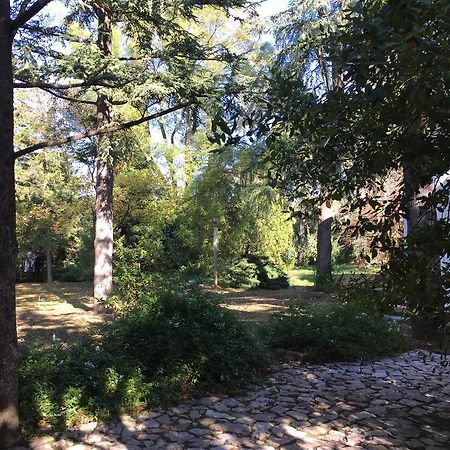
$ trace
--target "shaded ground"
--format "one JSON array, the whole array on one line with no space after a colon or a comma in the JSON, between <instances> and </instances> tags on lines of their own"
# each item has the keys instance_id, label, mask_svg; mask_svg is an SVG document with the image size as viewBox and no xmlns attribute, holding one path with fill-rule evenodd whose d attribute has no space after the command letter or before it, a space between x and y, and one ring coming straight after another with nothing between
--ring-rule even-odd
<instances>
[{"instance_id":1,"label":"shaded ground","mask_svg":"<svg viewBox=\"0 0 450 450\"><path fill-rule=\"evenodd\" d=\"M398 357L364 365L358 363L348 364L306 365L293 363L276 366L265 385L242 396L232 397L226 396L210 397L183 403L174 408L152 410L135 417L124 416L106 423L91 422L57 435L32 439L29 445L32 449L45 450L67 449L76 450L113 450L161 449L174 450L190 449L227 450L254 449L266 450L279 449L291 450L298 449L324 450L355 449L379 450L402 449L446 450L450 441L450 377L448 371L436 366L437 362L423 361L422 354L411 352ZM22 447L15 450L23 450L30 447Z\"/></svg>"},{"instance_id":2,"label":"shaded ground","mask_svg":"<svg viewBox=\"0 0 450 450\"><path fill-rule=\"evenodd\" d=\"M275 290L263 289L244 289L217 287L209 285L202 285L206 291L222 296L226 301L221 305L236 313L237 317L243 320L258 323L263 323L268 321L270 314L281 311L287 308L290 302L300 300L316 304L328 303L334 301L338 296L332 292L324 292L314 289L315 272L314 267L291 269L288 274L291 287L286 289ZM336 267L335 272L335 277L344 283L349 280L359 276L372 275L376 274L378 269L372 266L362 267L350 265L341 265Z\"/></svg>"},{"instance_id":3,"label":"shaded ground","mask_svg":"<svg viewBox=\"0 0 450 450\"><path fill-rule=\"evenodd\" d=\"M17 319L19 340L29 345L50 345L54 339L58 342L76 342L91 326L101 323L105 318L92 312L93 301L91 283L55 282L51 284L43 283L24 283L16 285L17 299Z\"/></svg>"},{"instance_id":4,"label":"shaded ground","mask_svg":"<svg viewBox=\"0 0 450 450\"><path fill-rule=\"evenodd\" d=\"M20 341L30 345L51 345L53 341L70 343L75 342L91 327L99 324L109 317L94 314L93 309L92 283L62 282L55 282L51 284L43 283L22 283L17 285L17 311L18 333ZM316 303L321 303L331 301L336 297L332 294L317 292L312 287L300 286L279 290L218 288L204 285L204 289L209 292L221 295L224 299L223 306L233 311L241 319L257 323L267 322L270 314L285 309L290 301L302 299Z\"/></svg>"},{"instance_id":5,"label":"shaded ground","mask_svg":"<svg viewBox=\"0 0 450 450\"><path fill-rule=\"evenodd\" d=\"M210 286L202 286L206 291L220 295L225 301L221 305L234 312L241 320L259 323L267 322L271 314L287 308L290 302L298 300L304 300L316 304L323 303L327 303L337 298L335 294L316 291L312 288L301 286L278 290L256 289L248 289L225 288Z\"/></svg>"},{"instance_id":6,"label":"shaded ground","mask_svg":"<svg viewBox=\"0 0 450 450\"><path fill-rule=\"evenodd\" d=\"M50 345L54 341L71 343L77 341L90 327L102 323L107 317L94 314L92 310L93 305L92 286L89 282L80 283L74 282L55 282L51 284L43 283L22 283L17 285L17 316L19 340L29 345ZM289 275L292 288L278 290L218 288L206 285L202 287L207 291L221 295L224 299L223 306L232 311L242 320L258 323L266 322L271 314L285 309L291 301L300 299L316 303L323 303L332 301L337 297L332 293L325 293L314 290L314 268L291 270ZM338 274L348 276L356 271L360 273L373 273L373 269L357 268L353 266L339 266Z\"/></svg>"}]
</instances>

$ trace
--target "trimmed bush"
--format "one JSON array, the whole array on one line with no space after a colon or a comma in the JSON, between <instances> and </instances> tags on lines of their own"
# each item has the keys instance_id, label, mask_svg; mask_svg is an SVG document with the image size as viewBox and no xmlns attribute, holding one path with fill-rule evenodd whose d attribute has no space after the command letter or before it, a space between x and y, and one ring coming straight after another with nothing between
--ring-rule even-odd
<instances>
[{"instance_id":1,"label":"trimmed bush","mask_svg":"<svg viewBox=\"0 0 450 450\"><path fill-rule=\"evenodd\" d=\"M212 391L235 392L253 382L262 372L267 363L265 353L254 337L232 314L218 306L203 294L191 293L171 293L147 300L140 310L128 314L85 342L75 346L28 350L22 356L20 371L20 403L22 411L22 425L27 433L41 426L54 426L105 417L124 412L134 412L148 406L168 405L190 396L201 395Z\"/></svg>"},{"instance_id":2,"label":"trimmed bush","mask_svg":"<svg viewBox=\"0 0 450 450\"><path fill-rule=\"evenodd\" d=\"M224 283L232 287L251 288L259 286L260 282L258 278L258 270L256 264L252 263L245 257L241 257L233 261L230 265L226 270L223 279Z\"/></svg>"},{"instance_id":3,"label":"trimmed bush","mask_svg":"<svg viewBox=\"0 0 450 450\"><path fill-rule=\"evenodd\" d=\"M377 314L372 311L363 309L356 305L339 303L328 306L312 306L299 302L290 306L287 312L274 315L267 330L271 346L296 351L303 353L306 360L314 362L368 360L382 356L394 354L406 348L406 338L396 324L386 321L383 316Z\"/></svg>"},{"instance_id":4,"label":"trimmed bush","mask_svg":"<svg viewBox=\"0 0 450 450\"><path fill-rule=\"evenodd\" d=\"M256 287L264 289L280 289L289 287L288 275L279 267L272 262L266 257L258 255L248 254L233 261L225 274L224 279L226 283L233 287L238 287L251 288Z\"/></svg>"}]
</instances>

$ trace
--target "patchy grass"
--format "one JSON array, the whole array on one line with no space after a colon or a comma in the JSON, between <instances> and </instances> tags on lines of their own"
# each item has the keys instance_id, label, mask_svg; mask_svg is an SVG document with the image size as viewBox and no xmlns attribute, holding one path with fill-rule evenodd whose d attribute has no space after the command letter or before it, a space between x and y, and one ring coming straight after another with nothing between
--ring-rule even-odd
<instances>
[{"instance_id":1,"label":"patchy grass","mask_svg":"<svg viewBox=\"0 0 450 450\"><path fill-rule=\"evenodd\" d=\"M333 268L333 274L336 279L348 279L346 278L362 275L373 275L378 274L379 268L375 266L358 266L350 264L345 264L341 265L338 265ZM315 280L315 267L311 266L306 268L296 268L288 271L290 285L294 286L313 287Z\"/></svg>"},{"instance_id":2,"label":"patchy grass","mask_svg":"<svg viewBox=\"0 0 450 450\"><path fill-rule=\"evenodd\" d=\"M288 271L289 281L291 286L312 287L314 286L315 276L315 267L309 267L307 268L296 268Z\"/></svg>"},{"instance_id":3,"label":"patchy grass","mask_svg":"<svg viewBox=\"0 0 450 450\"><path fill-rule=\"evenodd\" d=\"M44 346L51 345L54 341L73 343L78 341L87 331L91 327L104 321L107 317L94 314L93 309L92 284L85 282L55 282L50 284L44 283L21 283L16 286L17 298L17 320L19 341L28 346Z\"/></svg>"},{"instance_id":4,"label":"patchy grass","mask_svg":"<svg viewBox=\"0 0 450 450\"><path fill-rule=\"evenodd\" d=\"M52 344L54 339L58 342L75 343L86 333L89 328L105 321L108 317L96 315L92 310L93 302L91 282L55 282L51 284L43 283L22 283L17 285L17 313L19 340L26 345L46 346ZM224 299L223 306L235 313L238 318L255 323L266 323L272 313L285 310L292 301L302 300L315 304L331 303L335 298L335 294L321 292L313 290L315 273L314 267L290 270L289 275L291 288L276 290L254 289L213 288L209 285L204 286L204 290L218 294ZM376 273L376 269L372 267L363 267L348 265L336 266L335 275L344 277L362 274L371 274Z\"/></svg>"},{"instance_id":5,"label":"patchy grass","mask_svg":"<svg viewBox=\"0 0 450 450\"><path fill-rule=\"evenodd\" d=\"M272 314L286 310L293 301L303 300L313 305L328 303L337 297L333 294L316 291L309 287L302 286L276 290L260 289L226 288L203 285L202 288L207 292L218 295L222 301L221 306L232 311L239 319L249 322L258 323L266 323Z\"/></svg>"}]
</instances>

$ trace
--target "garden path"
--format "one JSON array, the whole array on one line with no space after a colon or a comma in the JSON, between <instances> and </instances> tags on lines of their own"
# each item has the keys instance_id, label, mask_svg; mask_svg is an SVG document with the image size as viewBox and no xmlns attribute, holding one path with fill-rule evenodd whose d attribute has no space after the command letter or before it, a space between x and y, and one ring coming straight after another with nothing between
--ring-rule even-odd
<instances>
[{"instance_id":1,"label":"garden path","mask_svg":"<svg viewBox=\"0 0 450 450\"><path fill-rule=\"evenodd\" d=\"M57 435L32 439L27 448L42 450L66 449L77 450L98 450L105 449L124 450L155 449L179 450L186 449L230 450L247 449L366 449L370 450L403 449L441 450L450 448L450 377L448 369L438 365L438 355L431 355L426 362L420 352L411 352L370 364L345 363L321 365L307 365L291 362L276 366L267 378L266 384L243 396L230 397L226 396L204 398L184 403L175 408L154 410L135 417L125 416L107 423L89 423Z\"/></svg>"}]
</instances>

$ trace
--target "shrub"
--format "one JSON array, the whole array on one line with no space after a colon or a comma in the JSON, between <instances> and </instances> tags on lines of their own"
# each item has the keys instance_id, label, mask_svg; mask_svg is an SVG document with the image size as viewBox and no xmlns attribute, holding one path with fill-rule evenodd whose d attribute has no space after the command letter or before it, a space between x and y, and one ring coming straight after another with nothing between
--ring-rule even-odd
<instances>
[{"instance_id":1,"label":"shrub","mask_svg":"<svg viewBox=\"0 0 450 450\"><path fill-rule=\"evenodd\" d=\"M288 275L278 266L273 263L266 257L258 255L247 254L236 260L232 263L225 273L224 279L226 283L233 287L241 287L248 288L257 287L265 289L280 289L289 287Z\"/></svg>"},{"instance_id":2,"label":"shrub","mask_svg":"<svg viewBox=\"0 0 450 450\"><path fill-rule=\"evenodd\" d=\"M67 261L63 261L55 265L54 270L54 275L55 279L62 281L75 282L80 282L92 280L92 275L93 269L92 264L86 265L81 265L79 262L68 260Z\"/></svg>"},{"instance_id":3,"label":"shrub","mask_svg":"<svg viewBox=\"0 0 450 450\"><path fill-rule=\"evenodd\" d=\"M231 314L200 293L173 293L146 299L139 309L127 314L117 321L79 345L46 349L32 349L23 353L20 370L20 403L23 414L22 425L27 433L41 425L54 426L99 418L127 411L132 412L145 407L173 403L188 396L199 395L213 391L232 392L244 387L259 375L267 363L265 353L252 334Z\"/></svg>"},{"instance_id":4,"label":"shrub","mask_svg":"<svg viewBox=\"0 0 450 450\"><path fill-rule=\"evenodd\" d=\"M223 282L233 287L252 288L257 286L261 283L258 278L258 270L256 264L252 263L245 257L241 257L233 261L230 265L226 270L223 278Z\"/></svg>"},{"instance_id":5,"label":"shrub","mask_svg":"<svg viewBox=\"0 0 450 450\"><path fill-rule=\"evenodd\" d=\"M198 386L219 386L223 389L245 384L260 367L264 357L256 342L245 330L242 324L228 311L221 308L206 295L197 290L183 293L168 293L146 303L144 307L128 315L109 328L105 340L107 348L114 352L124 349L133 360L138 360L146 375L152 376L156 373L169 378L177 377L183 368L188 368L189 378L196 377L189 390L194 389Z\"/></svg>"},{"instance_id":6,"label":"shrub","mask_svg":"<svg viewBox=\"0 0 450 450\"><path fill-rule=\"evenodd\" d=\"M272 319L267 331L270 343L274 347L279 347L302 352L307 360L315 362L324 361L338 361L367 360L384 355L393 354L405 348L406 339L396 324L388 322L382 316L353 304L337 303L329 306L315 307L299 302L290 306L288 312L275 315Z\"/></svg>"},{"instance_id":7,"label":"shrub","mask_svg":"<svg viewBox=\"0 0 450 450\"><path fill-rule=\"evenodd\" d=\"M396 305L395 300L393 303L391 296L387 297L384 291L382 281L380 277L374 277L370 275L358 275L345 279L341 276L341 283L336 285L342 302L350 304L362 310L369 311L376 315L383 315L387 313L392 313Z\"/></svg>"}]
</instances>

